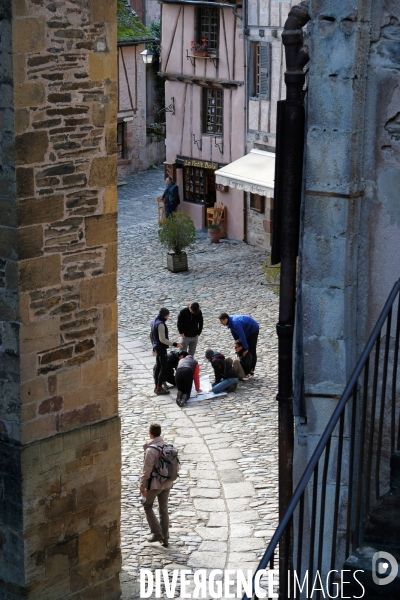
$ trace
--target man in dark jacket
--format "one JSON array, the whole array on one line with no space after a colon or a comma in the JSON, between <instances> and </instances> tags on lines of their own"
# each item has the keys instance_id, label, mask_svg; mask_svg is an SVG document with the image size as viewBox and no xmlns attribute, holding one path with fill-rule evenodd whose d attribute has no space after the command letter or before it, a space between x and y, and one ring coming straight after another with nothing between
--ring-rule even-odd
<instances>
[{"instance_id":1,"label":"man in dark jacket","mask_svg":"<svg viewBox=\"0 0 400 600\"><path fill-rule=\"evenodd\" d=\"M157 395L170 394L169 390L164 389L162 385L166 378L167 358L167 349L172 346L181 348L181 343L171 342L168 338L168 330L166 323L170 315L168 308L161 308L158 315L151 325L151 335L150 335L153 347L153 350L156 354L156 367L154 375L155 381L155 387L154 391Z\"/></svg>"},{"instance_id":2,"label":"man in dark jacket","mask_svg":"<svg viewBox=\"0 0 400 600\"><path fill-rule=\"evenodd\" d=\"M232 367L236 372L240 380L248 381L253 377L250 373L252 364L252 356L249 350L244 350L241 340L235 340L234 345L237 356L233 361Z\"/></svg>"},{"instance_id":3,"label":"man in dark jacket","mask_svg":"<svg viewBox=\"0 0 400 600\"><path fill-rule=\"evenodd\" d=\"M205 358L210 362L214 370L215 376L215 381L212 385L212 390L215 395L224 391L231 392L235 391L238 382L238 378L237 374L233 368L231 359L226 359L224 355L219 352L215 352L211 349L206 349Z\"/></svg>"},{"instance_id":4,"label":"man in dark jacket","mask_svg":"<svg viewBox=\"0 0 400 600\"><path fill-rule=\"evenodd\" d=\"M166 187L163 194L163 198L165 203L166 217L169 217L172 213L176 211L177 208L180 203L179 193L177 184L173 182L172 178L168 175L166 179L165 178Z\"/></svg>"},{"instance_id":5,"label":"man in dark jacket","mask_svg":"<svg viewBox=\"0 0 400 600\"><path fill-rule=\"evenodd\" d=\"M259 324L252 317L245 315L229 315L225 312L220 314L219 319L221 324L228 327L230 330L234 340L240 340L244 349L249 350L252 356L252 364L250 373L254 374L255 367L257 362L257 353L256 349L259 333Z\"/></svg>"},{"instance_id":6,"label":"man in dark jacket","mask_svg":"<svg viewBox=\"0 0 400 600\"><path fill-rule=\"evenodd\" d=\"M198 302L192 302L189 306L181 310L178 316L177 325L178 330L181 336L182 349L188 352L192 356L194 356L197 345L198 339L203 329L203 317Z\"/></svg>"},{"instance_id":7,"label":"man in dark jacket","mask_svg":"<svg viewBox=\"0 0 400 600\"><path fill-rule=\"evenodd\" d=\"M175 376L175 372L177 368L179 361L179 357L182 350L178 352L174 351L167 353L167 360L165 377L165 381L162 385L163 388L168 389L167 382L172 386L176 386ZM153 370L153 376L156 384L155 374L156 372L156 365L154 365Z\"/></svg>"}]
</instances>

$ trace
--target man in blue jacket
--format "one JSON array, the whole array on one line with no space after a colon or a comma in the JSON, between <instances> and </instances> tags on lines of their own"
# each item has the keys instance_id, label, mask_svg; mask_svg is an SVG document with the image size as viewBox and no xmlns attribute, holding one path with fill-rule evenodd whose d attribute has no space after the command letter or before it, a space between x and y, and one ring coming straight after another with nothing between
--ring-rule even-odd
<instances>
[{"instance_id":1,"label":"man in blue jacket","mask_svg":"<svg viewBox=\"0 0 400 600\"><path fill-rule=\"evenodd\" d=\"M243 347L243 351L242 355L245 356L247 352L250 352L252 356L252 363L250 373L253 376L257 360L257 356L256 349L259 332L259 324L252 317L244 315L231 315L231 316L224 312L220 314L219 319L222 325L226 326L229 328L234 340L240 340Z\"/></svg>"},{"instance_id":2,"label":"man in blue jacket","mask_svg":"<svg viewBox=\"0 0 400 600\"><path fill-rule=\"evenodd\" d=\"M177 184L173 182L172 178L168 175L166 179L165 178L166 187L164 191L163 196L165 204L166 213L166 217L169 217L172 213L176 211L177 208L180 203L179 193Z\"/></svg>"}]
</instances>

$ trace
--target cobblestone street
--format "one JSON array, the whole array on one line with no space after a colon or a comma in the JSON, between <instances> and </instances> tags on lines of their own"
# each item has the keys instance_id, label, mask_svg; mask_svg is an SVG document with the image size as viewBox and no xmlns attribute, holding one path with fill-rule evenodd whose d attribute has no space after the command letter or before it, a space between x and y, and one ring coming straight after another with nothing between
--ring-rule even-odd
<instances>
[{"instance_id":1,"label":"cobblestone street","mask_svg":"<svg viewBox=\"0 0 400 600\"><path fill-rule=\"evenodd\" d=\"M138 598L136 582L140 568L195 568L243 569L254 568L263 553L277 523L278 502L277 485L277 344L275 325L277 321L278 299L265 283L261 268L266 258L265 253L243 243L227 241L211 245L205 232L198 233L196 247L188 252L189 272L176 275L166 269L166 251L159 243L157 233L157 208L155 199L163 190L163 171L159 169L134 175L119 190L119 397L122 426L122 514L123 600ZM196 353L203 374L213 375L211 367L204 359L205 349L209 347L233 356L233 340L228 330L220 325L218 316L221 311L252 315L260 324L256 377L250 382L240 383L235 393L213 399L190 403L182 409L176 405L173 392L168 396L154 396L152 372L154 362L149 339L150 323L162 305L172 311L169 323L170 339L178 341L176 321L179 310L191 301L199 301L205 322ZM138 482L143 456L142 446L147 439L148 426L154 420L162 425L164 438L180 449L181 475L170 496L170 543L168 549L144 541L149 532L139 499Z\"/></svg>"}]
</instances>

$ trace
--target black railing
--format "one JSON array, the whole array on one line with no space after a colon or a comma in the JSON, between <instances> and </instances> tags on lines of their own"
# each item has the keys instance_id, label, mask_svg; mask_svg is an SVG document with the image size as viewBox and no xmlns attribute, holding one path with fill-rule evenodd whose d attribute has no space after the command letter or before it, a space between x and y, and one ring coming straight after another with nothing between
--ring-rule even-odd
<instances>
[{"instance_id":1,"label":"black railing","mask_svg":"<svg viewBox=\"0 0 400 600\"><path fill-rule=\"evenodd\" d=\"M275 532L257 570L274 569L274 555L283 536L289 536L290 523L294 522L294 532L293 557L286 557L286 564L280 564L279 585L279 598L293 598L293 576L288 577L287 566L293 564L298 581L303 581L307 570L309 581L313 581L317 571L321 574L335 569L340 572L346 559L363 542L366 519L380 497L389 490L390 458L395 451L400 449L400 396L398 382L400 323L400 279L394 286L348 383L332 415L298 484L285 515ZM253 580L253 596L244 595L242 600L257 599L254 590L255 573ZM316 592L315 599L320 597L320 592Z\"/></svg>"}]
</instances>

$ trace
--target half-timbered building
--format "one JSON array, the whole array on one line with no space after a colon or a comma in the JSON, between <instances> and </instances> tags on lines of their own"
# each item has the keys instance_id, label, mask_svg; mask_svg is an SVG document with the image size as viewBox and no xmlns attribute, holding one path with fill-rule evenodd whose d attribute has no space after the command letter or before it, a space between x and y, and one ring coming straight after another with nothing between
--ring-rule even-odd
<instances>
[{"instance_id":1,"label":"half-timbered building","mask_svg":"<svg viewBox=\"0 0 400 600\"><path fill-rule=\"evenodd\" d=\"M166 78L165 90L167 111L166 168L177 182L181 193L181 209L191 215L198 229L205 227L206 208L220 201L226 206L227 237L270 247L271 236L276 118L276 102L282 97L284 60L280 35L291 5L291 1L269 0L249 0L245 3L214 2L191 0L162 0L161 75Z\"/></svg>"}]
</instances>

